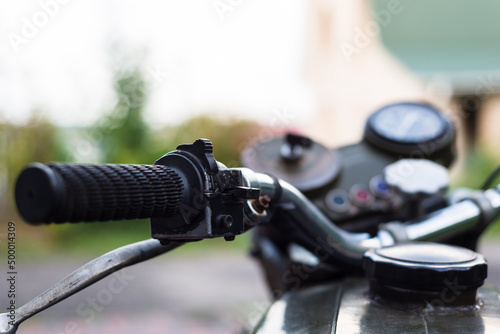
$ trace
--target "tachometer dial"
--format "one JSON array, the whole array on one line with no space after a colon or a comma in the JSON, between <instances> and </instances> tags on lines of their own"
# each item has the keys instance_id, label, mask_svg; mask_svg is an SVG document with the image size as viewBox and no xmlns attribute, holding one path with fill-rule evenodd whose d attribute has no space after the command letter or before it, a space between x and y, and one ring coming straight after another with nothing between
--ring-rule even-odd
<instances>
[{"instance_id":1,"label":"tachometer dial","mask_svg":"<svg viewBox=\"0 0 500 334\"><path fill-rule=\"evenodd\" d=\"M365 130L365 140L378 147L389 152L407 155L419 149L422 150L427 149L426 154L430 154L449 146L453 143L454 137L454 129L451 123L440 113L430 105L418 103L399 103L386 106L380 109L370 116L367 122Z\"/></svg>"}]
</instances>

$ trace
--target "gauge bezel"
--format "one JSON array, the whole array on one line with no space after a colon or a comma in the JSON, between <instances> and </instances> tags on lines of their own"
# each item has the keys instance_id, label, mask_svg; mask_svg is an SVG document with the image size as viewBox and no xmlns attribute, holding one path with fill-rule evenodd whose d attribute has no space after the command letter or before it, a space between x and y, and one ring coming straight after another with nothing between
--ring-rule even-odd
<instances>
[{"instance_id":1,"label":"gauge bezel","mask_svg":"<svg viewBox=\"0 0 500 334\"><path fill-rule=\"evenodd\" d=\"M406 155L416 154L429 156L443 149L448 148L453 144L455 137L455 129L452 123L446 117L430 104L410 102L403 102L390 104L383 107L374 112L368 119L365 126L364 135L364 140L373 145L385 151L392 153ZM376 119L380 114L397 105L414 106L425 109L434 113L442 124L443 129L439 134L432 138L421 141L397 141L379 132L374 124Z\"/></svg>"}]
</instances>

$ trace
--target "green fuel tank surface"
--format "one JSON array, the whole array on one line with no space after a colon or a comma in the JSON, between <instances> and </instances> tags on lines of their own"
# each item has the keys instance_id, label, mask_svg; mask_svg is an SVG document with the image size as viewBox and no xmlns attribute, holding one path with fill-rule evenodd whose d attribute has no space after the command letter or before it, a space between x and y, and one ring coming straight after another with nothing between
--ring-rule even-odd
<instances>
[{"instance_id":1,"label":"green fuel tank surface","mask_svg":"<svg viewBox=\"0 0 500 334\"><path fill-rule=\"evenodd\" d=\"M475 305L467 306L447 307L445 303L453 297L448 293L433 301L424 308L416 308L412 310L411 304L406 308L391 306L383 306L369 299L369 285L367 280L356 280L350 279L345 281L315 286L287 293L271 306L253 333L260 334L267 334L344 333L348 334L361 333L500 333L500 291L492 286L486 286L478 289L477 301Z\"/></svg>"}]
</instances>

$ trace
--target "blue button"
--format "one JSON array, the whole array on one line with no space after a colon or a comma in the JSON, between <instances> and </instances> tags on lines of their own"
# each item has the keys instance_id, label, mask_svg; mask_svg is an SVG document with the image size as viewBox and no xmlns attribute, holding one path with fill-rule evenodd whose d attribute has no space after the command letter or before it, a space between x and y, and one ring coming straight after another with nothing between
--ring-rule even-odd
<instances>
[{"instance_id":1,"label":"blue button","mask_svg":"<svg viewBox=\"0 0 500 334\"><path fill-rule=\"evenodd\" d=\"M344 213L348 212L351 207L351 204L349 200L348 195L346 191L342 189L333 189L327 193L325 198L325 202L328 208L334 212L339 213Z\"/></svg>"},{"instance_id":2,"label":"blue button","mask_svg":"<svg viewBox=\"0 0 500 334\"><path fill-rule=\"evenodd\" d=\"M341 205L345 203L345 198L341 196L337 195L338 196L334 196L333 200L335 204Z\"/></svg>"},{"instance_id":3,"label":"blue button","mask_svg":"<svg viewBox=\"0 0 500 334\"><path fill-rule=\"evenodd\" d=\"M380 175L376 176L371 179L369 184L371 192L377 197L382 198L388 198L392 196L392 192L384 178Z\"/></svg>"},{"instance_id":4,"label":"blue button","mask_svg":"<svg viewBox=\"0 0 500 334\"><path fill-rule=\"evenodd\" d=\"M382 191L385 192L388 190L388 186L386 182L384 181L379 181L377 184L377 188Z\"/></svg>"}]
</instances>

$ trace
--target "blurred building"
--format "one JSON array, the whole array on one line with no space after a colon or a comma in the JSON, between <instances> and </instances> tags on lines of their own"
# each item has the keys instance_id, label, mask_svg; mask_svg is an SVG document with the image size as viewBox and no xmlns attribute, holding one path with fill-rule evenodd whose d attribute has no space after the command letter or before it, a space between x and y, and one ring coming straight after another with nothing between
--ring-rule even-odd
<instances>
[{"instance_id":1,"label":"blurred building","mask_svg":"<svg viewBox=\"0 0 500 334\"><path fill-rule=\"evenodd\" d=\"M431 103L455 120L459 130L459 145L462 152L467 148L467 142L484 144L494 152L500 152L500 136L496 128L500 120L500 99L495 96L500 90L500 36L496 32L500 30L498 20L493 20L491 16L498 12L499 2L486 1L479 4L466 1L400 1L372 0L338 1L310 0L307 38L305 74L312 84L318 101L319 112L315 122L306 130L312 137L333 146L345 144L359 140L362 134L364 122L369 114L385 104L407 100Z\"/></svg>"}]
</instances>

